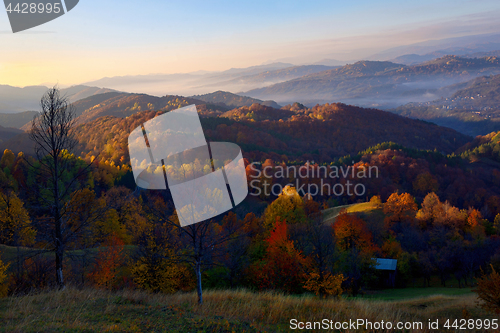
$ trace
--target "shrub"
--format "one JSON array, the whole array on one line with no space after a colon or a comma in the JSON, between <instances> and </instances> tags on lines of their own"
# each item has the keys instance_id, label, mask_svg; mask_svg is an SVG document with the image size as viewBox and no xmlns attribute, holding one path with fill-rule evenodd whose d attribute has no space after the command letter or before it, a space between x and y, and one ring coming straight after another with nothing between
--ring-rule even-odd
<instances>
[{"instance_id":1,"label":"shrub","mask_svg":"<svg viewBox=\"0 0 500 333\"><path fill-rule=\"evenodd\" d=\"M9 264L4 264L2 260L0 260L0 297L4 297L7 296L8 290L8 275L7 270L9 266Z\"/></svg>"},{"instance_id":2,"label":"shrub","mask_svg":"<svg viewBox=\"0 0 500 333\"><path fill-rule=\"evenodd\" d=\"M477 287L475 291L478 295L478 297L482 302L479 304L482 308L495 313L500 314L500 274L496 272L493 266L491 264L492 271L490 274L486 274L483 272L481 277L477 279Z\"/></svg>"}]
</instances>

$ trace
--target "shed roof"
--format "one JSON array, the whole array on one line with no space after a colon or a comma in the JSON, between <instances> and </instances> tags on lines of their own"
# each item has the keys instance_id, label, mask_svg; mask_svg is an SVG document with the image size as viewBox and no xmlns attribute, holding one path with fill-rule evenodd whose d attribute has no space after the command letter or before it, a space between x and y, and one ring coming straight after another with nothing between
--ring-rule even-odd
<instances>
[{"instance_id":1,"label":"shed roof","mask_svg":"<svg viewBox=\"0 0 500 333\"><path fill-rule=\"evenodd\" d=\"M376 261L376 266L375 268L379 270L396 270L397 263L397 259L388 259L374 258Z\"/></svg>"}]
</instances>

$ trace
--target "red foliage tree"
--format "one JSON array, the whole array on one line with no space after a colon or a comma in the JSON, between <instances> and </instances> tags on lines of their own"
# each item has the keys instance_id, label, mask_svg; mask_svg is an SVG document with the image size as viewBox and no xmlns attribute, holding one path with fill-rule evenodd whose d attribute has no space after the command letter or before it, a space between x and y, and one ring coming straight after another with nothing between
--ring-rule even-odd
<instances>
[{"instance_id":1,"label":"red foliage tree","mask_svg":"<svg viewBox=\"0 0 500 333\"><path fill-rule=\"evenodd\" d=\"M338 248L342 251L345 251L354 248L356 248L364 252L372 252L376 250L376 246L372 241L372 236L365 223L362 219L355 215L351 215L344 211L342 211L337 217L335 222L332 226L334 231Z\"/></svg>"},{"instance_id":2,"label":"red foliage tree","mask_svg":"<svg viewBox=\"0 0 500 333\"><path fill-rule=\"evenodd\" d=\"M124 242L113 233L108 239L102 248L98 251L97 259L91 271L88 276L89 280L98 287L108 289L113 288L117 279L118 269L122 264L124 260Z\"/></svg>"},{"instance_id":3,"label":"red foliage tree","mask_svg":"<svg viewBox=\"0 0 500 333\"><path fill-rule=\"evenodd\" d=\"M299 250L295 248L293 241L289 239L287 231L288 227L286 221L276 218L275 228L271 231L270 235L265 241L267 248L265 257L261 260L253 264L250 268L254 281L260 289L279 289L288 292L298 292L301 290L306 278L305 271L308 265L308 261Z\"/></svg>"}]
</instances>

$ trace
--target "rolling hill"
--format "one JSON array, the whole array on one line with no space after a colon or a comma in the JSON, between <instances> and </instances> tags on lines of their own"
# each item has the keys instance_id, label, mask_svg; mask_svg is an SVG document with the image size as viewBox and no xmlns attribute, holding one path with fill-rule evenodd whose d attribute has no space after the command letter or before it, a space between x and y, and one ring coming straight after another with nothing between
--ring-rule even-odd
<instances>
[{"instance_id":1,"label":"rolling hill","mask_svg":"<svg viewBox=\"0 0 500 333\"><path fill-rule=\"evenodd\" d=\"M204 105L203 110L208 110L224 112L230 109L226 106L222 105L213 105L197 99L171 95L160 97L152 96L144 94L134 94L111 92L88 97L72 104L75 109L77 118L77 123L82 124L104 116L113 116L123 118L130 116L138 112L148 110L156 110L167 111L191 104Z\"/></svg>"},{"instance_id":2,"label":"rolling hill","mask_svg":"<svg viewBox=\"0 0 500 333\"><path fill-rule=\"evenodd\" d=\"M22 88L5 85L0 85L0 113L15 113L27 111L38 111L40 107L39 105L41 97L50 88L43 86L30 86ZM68 97L70 102L74 102L80 99L95 95L114 91L110 89L80 85L67 88L60 89L61 95Z\"/></svg>"},{"instance_id":3,"label":"rolling hill","mask_svg":"<svg viewBox=\"0 0 500 333\"><path fill-rule=\"evenodd\" d=\"M250 97L242 96L228 92L222 91L215 91L217 92L201 95L190 96L191 98L214 104L220 104L224 106L230 107L234 107L249 106L255 103L268 106L275 108L279 108L282 107L273 101L263 101L256 99Z\"/></svg>"},{"instance_id":4,"label":"rolling hill","mask_svg":"<svg viewBox=\"0 0 500 333\"><path fill-rule=\"evenodd\" d=\"M201 96L186 97L173 95L169 95L161 97L152 96L144 94L134 94L115 92L107 92L93 95L72 103L75 112L77 124L81 124L92 121L103 116L112 116L120 118L125 118L141 111L169 111L176 108L192 104L197 104L201 116L212 116L221 114L231 109L224 102L234 105L251 105L255 103L260 103L278 108L281 106L272 101L266 102L225 92L216 92L212 94ZM28 131L29 127L28 122L32 120L32 116L21 128ZM0 114L0 121L3 119Z\"/></svg>"},{"instance_id":5,"label":"rolling hill","mask_svg":"<svg viewBox=\"0 0 500 333\"><path fill-rule=\"evenodd\" d=\"M21 128L32 120L33 118L38 112L34 111L24 111L26 112L14 113L0 113L0 125L6 127L18 128L19 129Z\"/></svg>"},{"instance_id":6,"label":"rolling hill","mask_svg":"<svg viewBox=\"0 0 500 333\"><path fill-rule=\"evenodd\" d=\"M339 157L356 153L378 143L391 141L413 148L435 150L451 153L472 139L453 130L425 122L402 117L389 112L348 106L343 104L329 104L296 111L280 110L255 104L228 111L221 115L201 119L206 136L208 141L224 141L236 143L242 147L245 159L262 161L268 158L278 161L283 160L311 160L328 163ZM120 118L112 116L104 116L83 124L76 128L76 135L80 144L78 154L87 157L99 155L99 159L110 160L117 164L128 163L127 139L130 132L142 123L166 111L140 111L126 118Z\"/></svg>"},{"instance_id":7,"label":"rolling hill","mask_svg":"<svg viewBox=\"0 0 500 333\"><path fill-rule=\"evenodd\" d=\"M242 107L201 119L208 141L225 141L237 143L243 148L245 158L259 161L268 158L275 160L311 160L328 163L342 156L354 154L378 143L391 141L411 148L435 150L451 153L472 139L453 130L422 121L406 118L385 111L355 107L339 103L320 105L313 108L294 109L276 109L256 104ZM126 117L107 115L91 119L75 128L76 137L80 143L78 155L89 157L93 155L106 160L113 160L115 164L127 163L128 158L127 139L130 132L142 123L166 111L165 110L151 111L137 111ZM0 150L6 148L22 151L29 154L32 150L27 134L25 133L14 137L0 145ZM131 96L133 102L138 96Z\"/></svg>"},{"instance_id":8,"label":"rolling hill","mask_svg":"<svg viewBox=\"0 0 500 333\"><path fill-rule=\"evenodd\" d=\"M24 133L23 131L13 128L0 126L0 144L3 142L7 141L20 134Z\"/></svg>"}]
</instances>

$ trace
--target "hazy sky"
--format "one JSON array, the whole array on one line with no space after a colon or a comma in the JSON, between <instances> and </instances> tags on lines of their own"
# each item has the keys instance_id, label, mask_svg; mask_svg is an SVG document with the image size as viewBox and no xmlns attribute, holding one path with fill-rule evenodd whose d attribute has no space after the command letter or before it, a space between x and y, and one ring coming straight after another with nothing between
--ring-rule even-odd
<instances>
[{"instance_id":1,"label":"hazy sky","mask_svg":"<svg viewBox=\"0 0 500 333\"><path fill-rule=\"evenodd\" d=\"M445 0L319 1L260 1L210 1L192 0L180 1L80 0L79 4L67 14L51 22L24 32L12 34L5 10L0 9L0 84L22 86L46 83L58 83L63 86L80 83L110 76L158 73L177 73L201 70L221 70L233 67L245 67L278 60L299 63L314 62L324 58L331 58L348 61L357 60L388 48L427 40L500 31L500 0Z\"/></svg>"}]
</instances>

